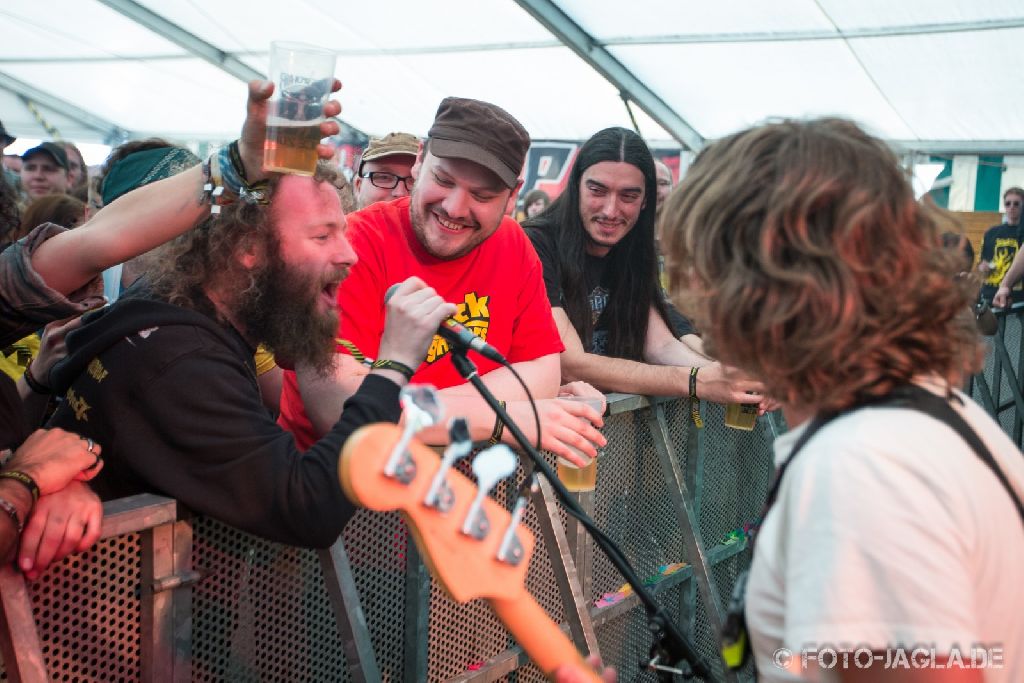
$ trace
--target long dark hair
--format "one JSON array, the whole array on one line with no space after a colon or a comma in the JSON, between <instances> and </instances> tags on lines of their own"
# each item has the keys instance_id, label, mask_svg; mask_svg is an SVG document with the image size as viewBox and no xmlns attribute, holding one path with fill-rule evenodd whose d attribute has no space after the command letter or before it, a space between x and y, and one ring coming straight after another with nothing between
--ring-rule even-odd
<instances>
[{"instance_id":1,"label":"long dark hair","mask_svg":"<svg viewBox=\"0 0 1024 683\"><path fill-rule=\"evenodd\" d=\"M608 254L603 283L611 294L601 318L608 332L607 355L642 361L651 306L669 324L665 303L660 291L655 243L656 174L652 154L640 135L620 126L599 131L583 144L570 175L565 191L539 216L524 222L524 227L541 227L556 234L564 308L585 349L589 349L592 336L591 312L586 289L584 270L588 238L580 214L580 187L583 173L594 164L607 161L628 163L638 168L644 175L644 205L633 228Z\"/></svg>"}]
</instances>

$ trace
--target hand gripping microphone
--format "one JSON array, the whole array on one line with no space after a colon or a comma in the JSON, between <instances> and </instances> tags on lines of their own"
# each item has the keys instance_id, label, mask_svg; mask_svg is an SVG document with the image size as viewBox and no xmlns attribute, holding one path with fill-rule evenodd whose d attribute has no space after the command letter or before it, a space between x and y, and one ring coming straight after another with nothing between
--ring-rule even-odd
<instances>
[{"instance_id":1,"label":"hand gripping microphone","mask_svg":"<svg viewBox=\"0 0 1024 683\"><path fill-rule=\"evenodd\" d=\"M502 365L508 365L507 361L502 354L459 322L449 317L440 323L437 334L447 341L452 348L471 349L482 356ZM389 287L385 293L384 302L388 303L401 283L396 283Z\"/></svg>"}]
</instances>

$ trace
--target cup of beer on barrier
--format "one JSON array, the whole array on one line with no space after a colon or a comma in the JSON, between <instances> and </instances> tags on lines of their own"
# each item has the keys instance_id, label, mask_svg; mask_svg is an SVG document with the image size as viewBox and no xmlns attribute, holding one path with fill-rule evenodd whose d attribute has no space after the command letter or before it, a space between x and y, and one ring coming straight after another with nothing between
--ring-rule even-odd
<instances>
[{"instance_id":1,"label":"cup of beer on barrier","mask_svg":"<svg viewBox=\"0 0 1024 683\"><path fill-rule=\"evenodd\" d=\"M729 403L726 408L724 423L727 427L748 431L752 431L755 427L758 415L758 403L752 403L748 404L740 403Z\"/></svg>"},{"instance_id":2,"label":"cup of beer on barrier","mask_svg":"<svg viewBox=\"0 0 1024 683\"><path fill-rule=\"evenodd\" d=\"M593 491L596 486L596 480L597 458L591 458L574 447L568 446L582 459L590 461L586 466L580 467L566 459L558 456L557 463L557 475L568 491L574 492ZM580 402L588 404L601 415L605 409L605 401L604 397L558 396L559 400Z\"/></svg>"},{"instance_id":3,"label":"cup of beer on barrier","mask_svg":"<svg viewBox=\"0 0 1024 683\"><path fill-rule=\"evenodd\" d=\"M333 51L305 44L289 42L272 42L270 56L270 78L276 88L269 103L266 138L264 148L264 166L266 171L305 175L314 175L318 158L317 147L321 139L320 126L324 119L322 109L331 92L337 55Z\"/></svg>"}]
</instances>

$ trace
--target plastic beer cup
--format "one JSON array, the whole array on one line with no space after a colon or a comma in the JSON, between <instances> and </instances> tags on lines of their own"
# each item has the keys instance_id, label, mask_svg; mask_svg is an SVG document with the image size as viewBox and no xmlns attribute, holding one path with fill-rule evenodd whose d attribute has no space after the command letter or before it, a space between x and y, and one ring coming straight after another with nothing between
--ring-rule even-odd
<instances>
[{"instance_id":1,"label":"plastic beer cup","mask_svg":"<svg viewBox=\"0 0 1024 683\"><path fill-rule=\"evenodd\" d=\"M574 447L568 446L583 459L590 461L586 466L580 467L559 456L557 460L557 473L559 478L568 490L572 492L591 491L596 488L596 480L597 458L591 458ZM604 412L605 402L601 397L559 396L559 400L583 402L589 405L600 414Z\"/></svg>"},{"instance_id":2,"label":"plastic beer cup","mask_svg":"<svg viewBox=\"0 0 1024 683\"><path fill-rule=\"evenodd\" d=\"M757 419L758 403L743 404L739 403L729 403L726 408L724 424L729 427L749 431L753 431Z\"/></svg>"},{"instance_id":3,"label":"plastic beer cup","mask_svg":"<svg viewBox=\"0 0 1024 683\"><path fill-rule=\"evenodd\" d=\"M330 94L333 82L336 56L333 51L299 43L272 42L270 57L270 78L276 87L268 104L267 130L264 148L264 170L313 176L318 159L317 146L321 141L320 125L324 120L322 109Z\"/></svg>"}]
</instances>

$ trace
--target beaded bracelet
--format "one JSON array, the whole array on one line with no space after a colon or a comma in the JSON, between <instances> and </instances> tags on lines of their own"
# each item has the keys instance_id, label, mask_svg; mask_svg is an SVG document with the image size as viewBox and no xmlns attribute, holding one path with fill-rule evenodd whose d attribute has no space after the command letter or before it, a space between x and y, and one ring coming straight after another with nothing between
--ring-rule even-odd
<instances>
[{"instance_id":1,"label":"beaded bracelet","mask_svg":"<svg viewBox=\"0 0 1024 683\"><path fill-rule=\"evenodd\" d=\"M221 207L234 202L234 197L226 192L216 162L216 155L212 155L202 164L203 180L203 196L211 205L210 214L216 216L221 212Z\"/></svg>"},{"instance_id":2,"label":"beaded bracelet","mask_svg":"<svg viewBox=\"0 0 1024 683\"><path fill-rule=\"evenodd\" d=\"M211 203L211 215L220 214L221 207L232 203L237 199L253 204L269 204L268 184L266 180L253 183L248 183L237 140L220 149L203 163L204 195Z\"/></svg>"},{"instance_id":3,"label":"beaded bracelet","mask_svg":"<svg viewBox=\"0 0 1024 683\"><path fill-rule=\"evenodd\" d=\"M14 470L0 472L0 478L5 479L10 479L19 483L25 487L30 493L34 502L39 500L40 490L34 479L30 476L20 471Z\"/></svg>"}]
</instances>

